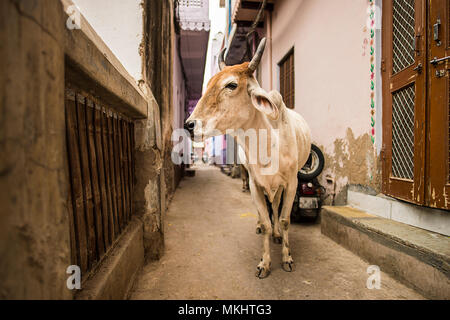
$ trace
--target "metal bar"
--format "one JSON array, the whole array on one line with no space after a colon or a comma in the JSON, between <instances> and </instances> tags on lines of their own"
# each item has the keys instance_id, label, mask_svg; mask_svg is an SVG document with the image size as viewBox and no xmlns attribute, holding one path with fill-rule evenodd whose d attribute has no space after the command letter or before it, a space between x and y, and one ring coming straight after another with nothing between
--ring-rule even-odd
<instances>
[{"instance_id":1,"label":"metal bar","mask_svg":"<svg viewBox=\"0 0 450 320\"><path fill-rule=\"evenodd\" d=\"M76 255L76 262L80 267L82 272L86 272L88 269L88 244L85 216L85 212L83 192L82 175L81 171L79 146L78 141L78 130L75 99L75 95L72 90L70 94L73 98L66 97L66 113L67 139L69 166L71 193L72 215L73 223L71 223L75 237L71 239L76 243L71 245L72 255Z\"/></svg>"},{"instance_id":2,"label":"metal bar","mask_svg":"<svg viewBox=\"0 0 450 320\"><path fill-rule=\"evenodd\" d=\"M103 219L100 194L100 189L98 183L97 160L97 156L95 148L94 116L94 108L93 103L90 99L86 99L85 107L86 125L86 132L88 140L87 150L89 161L89 166L91 179L92 191L94 202L94 212L95 224L97 240L97 246L98 250L99 258L106 252L106 248L103 225L104 224Z\"/></svg>"},{"instance_id":3,"label":"metal bar","mask_svg":"<svg viewBox=\"0 0 450 320\"><path fill-rule=\"evenodd\" d=\"M108 138L107 111L102 107L101 114L101 144L103 149L104 163L104 175L105 179L104 182L105 190L107 198L108 206L107 204L108 210L109 229L111 242L115 242L114 241L116 237L115 222L115 210L113 198L112 196L111 177L109 146Z\"/></svg>"},{"instance_id":4,"label":"metal bar","mask_svg":"<svg viewBox=\"0 0 450 320\"><path fill-rule=\"evenodd\" d=\"M77 122L78 128L78 135L80 155L81 171L82 175L83 197L87 225L86 229L88 241L88 254L89 258L88 267L90 269L98 257L97 252L97 241L94 218L94 206L93 201L92 188L89 165L89 161L87 151L88 147L85 111L85 98L80 95L76 95Z\"/></svg>"},{"instance_id":5,"label":"metal bar","mask_svg":"<svg viewBox=\"0 0 450 320\"><path fill-rule=\"evenodd\" d=\"M430 61L430 64L435 65L437 65L439 63L450 59L450 56L446 56L448 57L444 57L439 59L436 57Z\"/></svg>"}]
</instances>

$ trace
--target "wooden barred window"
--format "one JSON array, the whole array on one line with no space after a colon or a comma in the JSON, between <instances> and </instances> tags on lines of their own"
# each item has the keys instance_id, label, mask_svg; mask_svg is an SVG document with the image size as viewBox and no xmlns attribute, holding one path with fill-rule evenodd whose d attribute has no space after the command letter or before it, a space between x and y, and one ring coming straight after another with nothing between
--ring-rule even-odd
<instances>
[{"instance_id":1,"label":"wooden barred window","mask_svg":"<svg viewBox=\"0 0 450 320\"><path fill-rule=\"evenodd\" d=\"M133 185L134 159L132 150L134 150L134 127L133 122L85 94L81 91L67 88L65 96L67 148L71 188L69 209L70 214L72 263L79 265L84 275L93 269L113 245L125 228L131 219L133 207Z\"/></svg>"},{"instance_id":2,"label":"wooden barred window","mask_svg":"<svg viewBox=\"0 0 450 320\"><path fill-rule=\"evenodd\" d=\"M284 101L287 107L293 109L295 108L295 75L294 52L293 48L282 60L279 64L280 70L280 91Z\"/></svg>"}]
</instances>

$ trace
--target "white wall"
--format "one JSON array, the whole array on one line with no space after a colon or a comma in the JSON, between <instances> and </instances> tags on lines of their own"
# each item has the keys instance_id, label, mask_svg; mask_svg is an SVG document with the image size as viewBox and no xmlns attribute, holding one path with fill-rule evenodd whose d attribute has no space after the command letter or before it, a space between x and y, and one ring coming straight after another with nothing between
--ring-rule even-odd
<instances>
[{"instance_id":1,"label":"white wall","mask_svg":"<svg viewBox=\"0 0 450 320\"><path fill-rule=\"evenodd\" d=\"M123 65L128 72L137 80L142 79L142 61L139 53L139 49L143 35L143 18L141 5L141 0L73 0L87 20Z\"/></svg>"},{"instance_id":2,"label":"white wall","mask_svg":"<svg viewBox=\"0 0 450 320\"><path fill-rule=\"evenodd\" d=\"M222 32L226 29L226 8L220 8L218 0L210 0L209 3L209 17L211 21L210 37L208 45L208 49L207 56L203 87L204 92L208 82L214 74L212 74L212 70L209 66L211 65L214 53L212 49L213 42L213 38L216 37L217 33ZM228 3L228 0L225 1Z\"/></svg>"}]
</instances>

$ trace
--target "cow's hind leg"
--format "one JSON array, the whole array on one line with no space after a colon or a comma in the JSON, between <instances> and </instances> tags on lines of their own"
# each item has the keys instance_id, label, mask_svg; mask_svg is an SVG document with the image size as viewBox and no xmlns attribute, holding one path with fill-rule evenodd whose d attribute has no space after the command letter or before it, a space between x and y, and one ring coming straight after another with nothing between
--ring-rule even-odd
<instances>
[{"instance_id":1,"label":"cow's hind leg","mask_svg":"<svg viewBox=\"0 0 450 320\"><path fill-rule=\"evenodd\" d=\"M250 177L250 188L252 197L254 203L257 208L259 216L259 222L262 230L263 236L263 253L261 261L257 267L256 276L261 279L266 278L270 273L271 262L270 251L270 239L272 235L272 225L270 221L264 194L261 188L257 187L254 183Z\"/></svg>"},{"instance_id":2,"label":"cow's hind leg","mask_svg":"<svg viewBox=\"0 0 450 320\"><path fill-rule=\"evenodd\" d=\"M295 197L297 186L297 181L292 181L288 186L284 194L283 204L281 212L280 221L281 230L282 236L282 267L286 272L290 272L294 271L294 262L291 254L288 235L292 205Z\"/></svg>"},{"instance_id":3,"label":"cow's hind leg","mask_svg":"<svg viewBox=\"0 0 450 320\"><path fill-rule=\"evenodd\" d=\"M243 184L242 191L245 192L249 191L249 177L247 169L242 165L240 165L241 176Z\"/></svg>"},{"instance_id":4,"label":"cow's hind leg","mask_svg":"<svg viewBox=\"0 0 450 320\"><path fill-rule=\"evenodd\" d=\"M274 243L281 244L282 242L282 238L280 233L279 212L279 208L281 197L283 193L283 188L280 187L276 194L274 199L271 205L272 206L273 218L273 239Z\"/></svg>"}]
</instances>

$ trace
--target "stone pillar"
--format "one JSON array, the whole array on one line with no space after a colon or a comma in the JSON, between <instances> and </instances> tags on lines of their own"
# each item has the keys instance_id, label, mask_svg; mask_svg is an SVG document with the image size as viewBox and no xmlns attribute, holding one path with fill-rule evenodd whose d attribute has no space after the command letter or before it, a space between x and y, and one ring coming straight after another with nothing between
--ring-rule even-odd
<instances>
[{"instance_id":1,"label":"stone pillar","mask_svg":"<svg viewBox=\"0 0 450 320\"><path fill-rule=\"evenodd\" d=\"M173 18L174 5L173 0L145 0L143 5L145 13L144 20L144 33L145 35L143 45L144 77L145 81L150 88L159 107L159 113L161 124L162 146L162 160L163 182L162 196L164 196L163 202L167 204L174 190L174 165L171 160L172 143L171 138L172 133L173 103L173 35L174 31Z\"/></svg>"},{"instance_id":2,"label":"stone pillar","mask_svg":"<svg viewBox=\"0 0 450 320\"><path fill-rule=\"evenodd\" d=\"M144 120L135 121L135 157L136 161L135 166L135 214L142 219L144 226L144 245L146 261L159 259L163 253L164 243L163 216L165 207L164 200L164 180L161 151L162 147L159 116L159 107L148 88L143 86L143 91L146 92L149 100L148 107L148 118Z\"/></svg>"}]
</instances>

